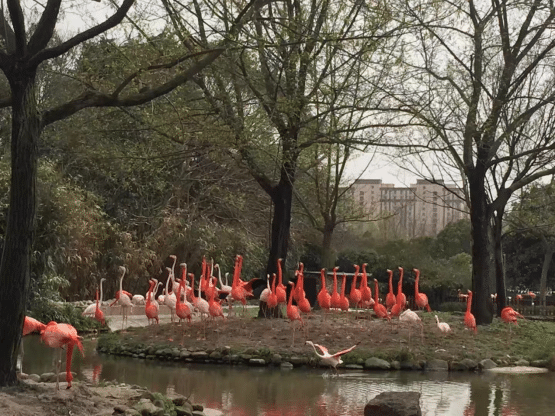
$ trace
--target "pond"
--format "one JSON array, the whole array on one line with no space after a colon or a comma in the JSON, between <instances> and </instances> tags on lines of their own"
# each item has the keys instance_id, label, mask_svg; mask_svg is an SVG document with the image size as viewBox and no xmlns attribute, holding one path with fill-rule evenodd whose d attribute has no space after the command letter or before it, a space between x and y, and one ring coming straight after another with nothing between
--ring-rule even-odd
<instances>
[{"instance_id":1,"label":"pond","mask_svg":"<svg viewBox=\"0 0 555 416\"><path fill-rule=\"evenodd\" d=\"M323 416L362 415L365 404L379 393L386 391L416 391L421 393L421 407L424 416L521 416L553 414L555 406L555 373L533 374L498 374L490 373L393 371L389 372L377 372L341 370L339 376L333 376L328 370L300 369L284 370L277 368L255 368L240 366L222 366L206 364L179 364L95 354L95 340L85 340L85 359L76 351L71 369L77 373L77 379L88 379L94 381L114 381L144 386L150 390L165 393L174 392L190 397L192 402L202 404L206 407L219 410L225 415L234 416L306 415ZM23 372L39 374L52 371L59 353L41 344L39 336L26 336L24 340Z\"/></svg>"}]
</instances>

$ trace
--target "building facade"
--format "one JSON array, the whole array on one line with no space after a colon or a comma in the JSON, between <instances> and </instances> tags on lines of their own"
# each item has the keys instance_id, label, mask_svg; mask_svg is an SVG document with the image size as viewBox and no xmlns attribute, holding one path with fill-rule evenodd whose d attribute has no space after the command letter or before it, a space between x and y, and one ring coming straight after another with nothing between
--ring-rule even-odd
<instances>
[{"instance_id":1,"label":"building facade","mask_svg":"<svg viewBox=\"0 0 555 416\"><path fill-rule=\"evenodd\" d=\"M396 187L392 184L385 184L379 179L357 179L351 187L355 200L372 219L376 220L376 225L384 238L403 238L408 239L426 236L436 236L447 224L469 217L464 199L460 197L461 192L454 184L434 183L421 179L409 187Z\"/></svg>"}]
</instances>

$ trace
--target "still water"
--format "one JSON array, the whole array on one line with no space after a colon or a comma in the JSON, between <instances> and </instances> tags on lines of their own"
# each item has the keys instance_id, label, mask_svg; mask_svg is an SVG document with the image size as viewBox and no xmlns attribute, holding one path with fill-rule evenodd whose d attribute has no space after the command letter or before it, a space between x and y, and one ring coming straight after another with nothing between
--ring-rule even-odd
<instances>
[{"instance_id":1,"label":"still water","mask_svg":"<svg viewBox=\"0 0 555 416\"><path fill-rule=\"evenodd\" d=\"M327 370L281 370L277 368L254 368L238 366L188 365L149 361L95 354L95 341L85 340L85 359L75 350L72 369L77 375L77 379L88 379L94 381L115 381L143 386L153 391L165 393L174 392L190 397L192 402L202 404L206 407L220 410L224 415L235 416L325 416L362 415L365 404L379 393L386 391L416 391L421 393L421 407L423 416L508 416L555 415L555 373L518 375L399 371L395 372L340 371L340 376L331 376ZM53 371L54 363L58 356L57 352L41 344L38 336L26 336L24 342L23 372L40 374Z\"/></svg>"}]
</instances>

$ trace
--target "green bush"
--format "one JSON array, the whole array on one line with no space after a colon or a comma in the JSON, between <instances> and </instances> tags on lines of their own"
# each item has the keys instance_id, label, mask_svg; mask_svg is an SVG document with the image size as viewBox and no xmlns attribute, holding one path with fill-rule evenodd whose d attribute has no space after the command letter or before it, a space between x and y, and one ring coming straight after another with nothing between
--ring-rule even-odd
<instances>
[{"instance_id":1,"label":"green bush","mask_svg":"<svg viewBox=\"0 0 555 416\"><path fill-rule=\"evenodd\" d=\"M445 312L465 312L466 310L466 302L445 302L440 304L439 309L440 311Z\"/></svg>"}]
</instances>

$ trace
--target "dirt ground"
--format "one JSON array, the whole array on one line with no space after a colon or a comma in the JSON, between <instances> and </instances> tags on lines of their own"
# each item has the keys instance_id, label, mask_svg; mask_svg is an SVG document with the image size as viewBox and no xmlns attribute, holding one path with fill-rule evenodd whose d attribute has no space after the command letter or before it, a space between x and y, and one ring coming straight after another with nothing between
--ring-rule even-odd
<instances>
[{"instance_id":1,"label":"dirt ground","mask_svg":"<svg viewBox=\"0 0 555 416\"><path fill-rule=\"evenodd\" d=\"M452 332L446 336L437 327L433 313L417 312L422 320L420 325L401 324L397 319L390 321L375 318L373 311L332 312L314 311L308 315L303 315L303 327L297 321L293 324L286 318L267 319L255 317L257 308L224 320L194 321L190 324L166 324L141 328L137 327L129 328L120 336L142 343L184 347L192 351L229 347L236 350L253 349L268 349L272 352L283 354L313 354L313 350L305 341L309 340L326 347L333 353L357 344L357 348L351 355L363 356L376 355L394 360L400 355L427 358L432 353L435 358L454 359L460 355L466 344L471 348L475 340L473 334L464 327L462 315L458 316L448 315Z\"/></svg>"}]
</instances>

